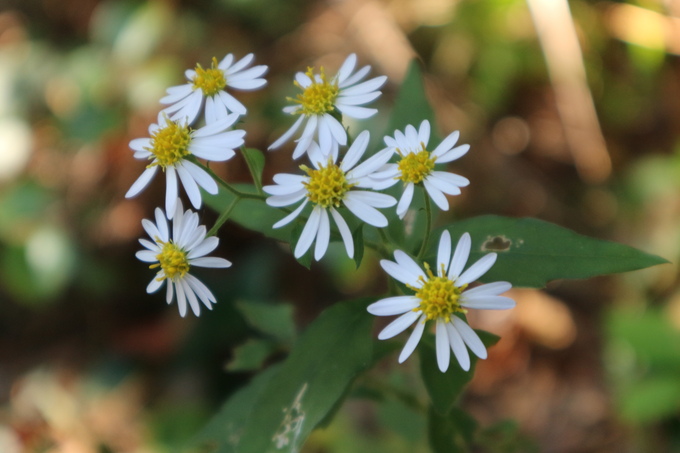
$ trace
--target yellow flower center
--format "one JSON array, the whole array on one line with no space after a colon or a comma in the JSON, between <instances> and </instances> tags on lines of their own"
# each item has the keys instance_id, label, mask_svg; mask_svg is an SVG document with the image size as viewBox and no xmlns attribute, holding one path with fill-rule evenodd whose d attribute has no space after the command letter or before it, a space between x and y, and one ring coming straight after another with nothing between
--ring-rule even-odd
<instances>
[{"instance_id":1,"label":"yellow flower center","mask_svg":"<svg viewBox=\"0 0 680 453\"><path fill-rule=\"evenodd\" d=\"M155 257L159 262L150 266L152 269L160 266L163 269L165 276L160 278L159 280L167 279L174 280L178 277L183 278L190 269L190 265L187 256L187 252L179 248L172 240L165 242L156 239L158 243L163 244L162 251Z\"/></svg>"},{"instance_id":2,"label":"yellow flower center","mask_svg":"<svg viewBox=\"0 0 680 453\"><path fill-rule=\"evenodd\" d=\"M225 88L227 83L225 77L224 72L218 68L218 60L213 56L211 68L205 69L199 64L197 64L195 70L196 74L193 80L193 89L202 89L204 96L213 96Z\"/></svg>"},{"instance_id":3,"label":"yellow flower center","mask_svg":"<svg viewBox=\"0 0 680 453\"><path fill-rule=\"evenodd\" d=\"M172 166L191 153L188 148L191 140L191 129L186 125L183 126L166 118L166 126L159 129L152 134L151 139L151 148L148 149L155 157L157 161L148 166L158 165L164 168L168 166Z\"/></svg>"},{"instance_id":4,"label":"yellow flower center","mask_svg":"<svg viewBox=\"0 0 680 453\"><path fill-rule=\"evenodd\" d=\"M401 175L397 178L407 183L411 182L412 183L417 184L421 182L430 174L434 167L435 163L435 158L430 157L430 153L425 148L422 144L422 150L417 153L410 152L402 156L401 160L398 163L398 169ZM402 153L397 150L401 154Z\"/></svg>"},{"instance_id":5,"label":"yellow flower center","mask_svg":"<svg viewBox=\"0 0 680 453\"><path fill-rule=\"evenodd\" d=\"M307 70L306 75L313 81L310 85L303 89L299 83L295 80L294 84L303 90L303 94L298 94L295 99L289 97L288 100L301 104L301 108L296 112L308 115L320 115L325 113L332 112L335 108L335 101L339 93L339 88L336 81L328 82L323 66L321 67L319 77L322 81L318 82L311 67Z\"/></svg>"},{"instance_id":6,"label":"yellow flower center","mask_svg":"<svg viewBox=\"0 0 680 453\"><path fill-rule=\"evenodd\" d=\"M351 189L354 185L348 183L344 172L329 159L328 165L317 170L303 165L299 167L309 175L309 180L303 183L307 189L307 196L310 201L325 208L332 206L338 207L346 192Z\"/></svg>"},{"instance_id":7,"label":"yellow flower center","mask_svg":"<svg viewBox=\"0 0 680 453\"><path fill-rule=\"evenodd\" d=\"M427 320L443 319L445 322L449 322L452 316L457 312L466 313L466 310L460 306L459 300L462 293L467 287L467 284L459 287L455 286L453 281L444 276L444 277L435 276L430 269L429 265L424 263L428 277L426 281L423 277L418 278L424 283L421 288L417 288L407 285L411 289L416 291L416 295L421 301L419 306L413 310L416 311L421 310L426 316Z\"/></svg>"}]
</instances>

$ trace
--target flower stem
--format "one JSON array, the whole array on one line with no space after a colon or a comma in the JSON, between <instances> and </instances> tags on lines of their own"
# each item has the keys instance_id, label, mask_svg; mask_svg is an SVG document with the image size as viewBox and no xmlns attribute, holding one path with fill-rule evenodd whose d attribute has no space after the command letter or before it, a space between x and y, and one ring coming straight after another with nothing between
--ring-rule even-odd
<instances>
[{"instance_id":1,"label":"flower stem","mask_svg":"<svg viewBox=\"0 0 680 453\"><path fill-rule=\"evenodd\" d=\"M227 208L226 210L221 213L214 225L208 232L206 235L207 237L215 235L221 227L228 219L231 213L235 207L242 198L237 197L233 199L233 200Z\"/></svg>"},{"instance_id":2,"label":"flower stem","mask_svg":"<svg viewBox=\"0 0 680 453\"><path fill-rule=\"evenodd\" d=\"M257 194L246 193L239 190L234 187L225 181L211 170L210 168L194 158L188 158L193 162L207 172L216 182L236 196L237 198L248 199L252 199L265 200L266 196L261 192Z\"/></svg>"},{"instance_id":3,"label":"flower stem","mask_svg":"<svg viewBox=\"0 0 680 453\"><path fill-rule=\"evenodd\" d=\"M420 261L422 260L427 249L430 233L432 222L432 212L430 200L427 193L423 190L425 199L426 221L426 226L425 235L419 252L417 256L417 260Z\"/></svg>"}]
</instances>

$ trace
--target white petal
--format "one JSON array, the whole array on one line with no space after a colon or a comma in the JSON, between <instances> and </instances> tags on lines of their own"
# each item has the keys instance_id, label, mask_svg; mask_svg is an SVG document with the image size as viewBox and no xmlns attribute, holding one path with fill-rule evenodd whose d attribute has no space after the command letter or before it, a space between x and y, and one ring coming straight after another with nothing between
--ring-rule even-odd
<instances>
[{"instance_id":1,"label":"white petal","mask_svg":"<svg viewBox=\"0 0 680 453\"><path fill-rule=\"evenodd\" d=\"M461 193L459 187L465 187L469 185L470 181L465 177L452 173L440 171L433 171L428 177L427 179L443 192L453 195L457 195Z\"/></svg>"},{"instance_id":2,"label":"white petal","mask_svg":"<svg viewBox=\"0 0 680 453\"><path fill-rule=\"evenodd\" d=\"M464 297L461 298L461 306L468 308L477 309L500 310L514 308L516 304L513 299L503 296L480 295L472 296L473 297L466 296L464 292Z\"/></svg>"},{"instance_id":3,"label":"white petal","mask_svg":"<svg viewBox=\"0 0 680 453\"><path fill-rule=\"evenodd\" d=\"M432 151L431 157L438 157L447 152L451 150L458 140L460 135L459 131L455 131L450 134L436 147L434 151Z\"/></svg>"},{"instance_id":4,"label":"white petal","mask_svg":"<svg viewBox=\"0 0 680 453\"><path fill-rule=\"evenodd\" d=\"M178 282L171 282L174 284L176 292L177 300L179 311L181 317L185 317L187 310L187 306L186 297L183 286Z\"/></svg>"},{"instance_id":5,"label":"white petal","mask_svg":"<svg viewBox=\"0 0 680 453\"><path fill-rule=\"evenodd\" d=\"M458 279L464 268L468 260L471 247L471 236L467 232L462 235L457 244L448 272L448 278L455 281Z\"/></svg>"},{"instance_id":6,"label":"white petal","mask_svg":"<svg viewBox=\"0 0 680 453\"><path fill-rule=\"evenodd\" d=\"M315 260L318 261L322 258L326 251L327 250L330 238L330 223L327 211L323 209L318 212L320 212L320 219L316 241L314 255Z\"/></svg>"},{"instance_id":7,"label":"white petal","mask_svg":"<svg viewBox=\"0 0 680 453\"><path fill-rule=\"evenodd\" d=\"M457 287L474 282L491 268L495 262L497 257L496 253L490 253L481 258L466 270L455 282Z\"/></svg>"},{"instance_id":8,"label":"white petal","mask_svg":"<svg viewBox=\"0 0 680 453\"><path fill-rule=\"evenodd\" d=\"M193 259L205 256L215 250L219 244L219 239L215 236L211 236L202 240L200 244L191 249L190 250L187 256L188 259Z\"/></svg>"},{"instance_id":9,"label":"white petal","mask_svg":"<svg viewBox=\"0 0 680 453\"><path fill-rule=\"evenodd\" d=\"M295 258L298 258L305 254L316 237L321 218L320 210L324 208L316 206L312 211L296 245L294 252Z\"/></svg>"},{"instance_id":10,"label":"white petal","mask_svg":"<svg viewBox=\"0 0 680 453\"><path fill-rule=\"evenodd\" d=\"M376 208L384 208L393 206L396 204L396 200L392 196L385 194L376 192L361 190L354 190L349 192L348 192L346 196L359 201Z\"/></svg>"},{"instance_id":11,"label":"white petal","mask_svg":"<svg viewBox=\"0 0 680 453\"><path fill-rule=\"evenodd\" d=\"M185 275L185 279L188 284L192 289L197 296L203 303L208 309L212 310L212 303L216 302L215 298L211 291L199 280L190 274Z\"/></svg>"},{"instance_id":12,"label":"white petal","mask_svg":"<svg viewBox=\"0 0 680 453\"><path fill-rule=\"evenodd\" d=\"M171 87L166 90L167 95L160 99L160 104L173 104L185 98L190 95L193 90L193 84L184 84L180 85Z\"/></svg>"},{"instance_id":13,"label":"white petal","mask_svg":"<svg viewBox=\"0 0 680 453\"><path fill-rule=\"evenodd\" d=\"M143 262L150 263L158 262L157 256L158 252L153 251L149 250L140 250L135 253L136 258Z\"/></svg>"},{"instance_id":14,"label":"white petal","mask_svg":"<svg viewBox=\"0 0 680 453\"><path fill-rule=\"evenodd\" d=\"M304 198L307 199L305 195L308 192L304 188L290 194L282 195L275 195L271 196L266 199L266 203L270 206L275 207L279 207L288 206L297 202Z\"/></svg>"},{"instance_id":15,"label":"white petal","mask_svg":"<svg viewBox=\"0 0 680 453\"><path fill-rule=\"evenodd\" d=\"M132 150L140 152L141 151L149 151L146 149L151 148L151 140L148 138L136 138L138 139L134 139L129 142L129 146Z\"/></svg>"},{"instance_id":16,"label":"white petal","mask_svg":"<svg viewBox=\"0 0 680 453\"><path fill-rule=\"evenodd\" d=\"M220 133L229 129L229 127L233 126L239 118L239 114L230 114L222 118L198 129L192 133L192 138L195 139L207 137Z\"/></svg>"},{"instance_id":17,"label":"white petal","mask_svg":"<svg viewBox=\"0 0 680 453\"><path fill-rule=\"evenodd\" d=\"M380 169L387 163L394 153L393 149L385 148L367 159L352 170L348 172L348 177L355 179L360 179L367 175L371 178L375 178L378 169ZM398 173L398 168L395 164L395 168L389 167L385 169L385 171L389 170L390 172L389 178L392 184L392 185L398 181L394 178Z\"/></svg>"},{"instance_id":18,"label":"white petal","mask_svg":"<svg viewBox=\"0 0 680 453\"><path fill-rule=\"evenodd\" d=\"M379 111L376 109L372 109L361 107L355 106L343 105L341 109L338 105L337 108L344 114L350 117L357 119L365 119L374 115Z\"/></svg>"},{"instance_id":19,"label":"white petal","mask_svg":"<svg viewBox=\"0 0 680 453\"><path fill-rule=\"evenodd\" d=\"M470 149L470 145L465 144L455 148L452 150L436 158L435 163L447 163L455 160L461 157L467 153Z\"/></svg>"},{"instance_id":20,"label":"white petal","mask_svg":"<svg viewBox=\"0 0 680 453\"><path fill-rule=\"evenodd\" d=\"M199 257L191 260L190 265L207 268L229 268L232 264L231 262L225 259L217 257Z\"/></svg>"},{"instance_id":21,"label":"white petal","mask_svg":"<svg viewBox=\"0 0 680 453\"><path fill-rule=\"evenodd\" d=\"M202 187L205 191L213 195L218 193L218 188L216 183L208 173L200 167L193 163L188 161L183 161L182 165L191 175L198 185Z\"/></svg>"},{"instance_id":22,"label":"white petal","mask_svg":"<svg viewBox=\"0 0 680 453\"><path fill-rule=\"evenodd\" d=\"M499 295L511 289L512 285L508 282L501 281L495 282L484 284L474 288L466 290L464 294L468 297L485 296L490 295L494 296Z\"/></svg>"},{"instance_id":23,"label":"white petal","mask_svg":"<svg viewBox=\"0 0 680 453\"><path fill-rule=\"evenodd\" d=\"M332 216L337 226L342 239L346 249L347 254L349 258L353 258L354 248L354 244L353 237L349 228L346 222L342 216L334 209L336 208L331 207L330 210Z\"/></svg>"},{"instance_id":24,"label":"white petal","mask_svg":"<svg viewBox=\"0 0 680 453\"><path fill-rule=\"evenodd\" d=\"M168 219L172 219L177 201L178 196L177 177L174 167L168 166L165 171L166 175L166 203L165 201L166 212Z\"/></svg>"},{"instance_id":25,"label":"white petal","mask_svg":"<svg viewBox=\"0 0 680 453\"><path fill-rule=\"evenodd\" d=\"M243 69L249 65L254 59L254 53L250 53L245 56L236 62L224 72L229 73L234 73L239 71Z\"/></svg>"},{"instance_id":26,"label":"white petal","mask_svg":"<svg viewBox=\"0 0 680 453\"><path fill-rule=\"evenodd\" d=\"M452 322L455 328L462 338L465 343L476 356L482 359L487 359L487 350L477 334L467 323L458 317L452 317Z\"/></svg>"},{"instance_id":27,"label":"white petal","mask_svg":"<svg viewBox=\"0 0 680 453\"><path fill-rule=\"evenodd\" d=\"M343 160L340 165L340 169L347 173L347 172L353 168L363 155L370 139L370 133L367 131L362 131L356 138L348 150Z\"/></svg>"},{"instance_id":28,"label":"white petal","mask_svg":"<svg viewBox=\"0 0 680 453\"><path fill-rule=\"evenodd\" d=\"M192 205L197 209L201 207L202 200L200 191L196 183L189 172L182 165L178 165L176 168L178 174L181 182L187 194Z\"/></svg>"},{"instance_id":29,"label":"white petal","mask_svg":"<svg viewBox=\"0 0 680 453\"><path fill-rule=\"evenodd\" d=\"M340 96L336 99L335 104L338 109L343 106L354 106L367 104L378 98L382 93L379 91L375 91L373 92L348 96Z\"/></svg>"},{"instance_id":30,"label":"white petal","mask_svg":"<svg viewBox=\"0 0 680 453\"><path fill-rule=\"evenodd\" d=\"M297 217L303 209L307 203L308 199L304 199L306 200L297 208L292 212L282 219L275 223L272 227L272 228L276 229L281 227L289 223Z\"/></svg>"},{"instance_id":31,"label":"white petal","mask_svg":"<svg viewBox=\"0 0 680 453\"><path fill-rule=\"evenodd\" d=\"M330 130L327 124L326 115L320 117L317 127L318 128L319 146L321 151L324 156L328 156L330 153L333 138Z\"/></svg>"},{"instance_id":32,"label":"white petal","mask_svg":"<svg viewBox=\"0 0 680 453\"><path fill-rule=\"evenodd\" d=\"M447 199L445 195L431 183L429 179L426 179L422 182L425 188L430 197L441 210L446 211L449 209L449 204Z\"/></svg>"},{"instance_id":33,"label":"white petal","mask_svg":"<svg viewBox=\"0 0 680 453\"><path fill-rule=\"evenodd\" d=\"M409 311L396 319L386 326L378 335L378 339L383 340L391 338L399 334L405 330L416 321L419 317L421 313L417 312Z\"/></svg>"},{"instance_id":34,"label":"white petal","mask_svg":"<svg viewBox=\"0 0 680 453\"><path fill-rule=\"evenodd\" d=\"M164 281L157 277L153 278L146 288L147 293L149 294L153 293L159 289L163 284Z\"/></svg>"},{"instance_id":35,"label":"white petal","mask_svg":"<svg viewBox=\"0 0 680 453\"><path fill-rule=\"evenodd\" d=\"M362 201L361 199L352 195L352 190L345 195L343 203L350 211L360 219L372 226L379 227L385 227L388 225L388 221L386 217L376 209ZM355 194L358 191L354 191Z\"/></svg>"},{"instance_id":36,"label":"white petal","mask_svg":"<svg viewBox=\"0 0 680 453\"><path fill-rule=\"evenodd\" d=\"M451 256L451 240L450 233L445 229L441 236L438 248L437 261L437 269L438 276L442 277L446 276L447 271Z\"/></svg>"},{"instance_id":37,"label":"white petal","mask_svg":"<svg viewBox=\"0 0 680 453\"><path fill-rule=\"evenodd\" d=\"M284 173L279 173L273 176L273 180L275 183L284 185L285 184L297 184L301 185L307 178L307 177L300 175Z\"/></svg>"},{"instance_id":38,"label":"white petal","mask_svg":"<svg viewBox=\"0 0 680 453\"><path fill-rule=\"evenodd\" d=\"M415 286L418 281L416 276L415 279L413 273L398 264L398 263L387 260L381 260L380 264L384 271L396 280L402 283L412 285L410 286Z\"/></svg>"},{"instance_id":39,"label":"white petal","mask_svg":"<svg viewBox=\"0 0 680 453\"><path fill-rule=\"evenodd\" d=\"M419 306L420 302L420 299L414 296L396 296L382 299L369 305L366 310L371 314L378 316L388 316L399 315L411 311Z\"/></svg>"},{"instance_id":40,"label":"white petal","mask_svg":"<svg viewBox=\"0 0 680 453\"><path fill-rule=\"evenodd\" d=\"M350 75L353 70L356 64L357 60L356 54L352 53L345 60L338 71L337 75L337 79L340 84L347 79Z\"/></svg>"},{"instance_id":41,"label":"white petal","mask_svg":"<svg viewBox=\"0 0 680 453\"><path fill-rule=\"evenodd\" d=\"M417 321L413 330L409 338L403 348L399 356L398 361L399 363L403 363L412 353L414 351L422 336L426 322L426 318L423 314Z\"/></svg>"},{"instance_id":42,"label":"white petal","mask_svg":"<svg viewBox=\"0 0 680 453\"><path fill-rule=\"evenodd\" d=\"M436 319L436 355L438 366L441 372L445 372L448 368L450 360L450 342L445 323L442 319Z\"/></svg>"},{"instance_id":43,"label":"white petal","mask_svg":"<svg viewBox=\"0 0 680 453\"><path fill-rule=\"evenodd\" d=\"M225 71L230 68L232 64L234 59L234 55L230 53L229 52L218 64L218 68L224 71Z\"/></svg>"},{"instance_id":44,"label":"white petal","mask_svg":"<svg viewBox=\"0 0 680 453\"><path fill-rule=\"evenodd\" d=\"M425 280L425 274L421 268L409 255L404 252L400 250L394 250L394 256L397 263L398 264L412 274L415 283L411 283L412 286L420 287L422 284L420 277Z\"/></svg>"},{"instance_id":45,"label":"white petal","mask_svg":"<svg viewBox=\"0 0 680 453\"><path fill-rule=\"evenodd\" d=\"M430 136L430 124L428 120L423 120L418 131L418 141L424 145L426 149L427 147Z\"/></svg>"},{"instance_id":46,"label":"white petal","mask_svg":"<svg viewBox=\"0 0 680 453\"><path fill-rule=\"evenodd\" d=\"M247 110L243 104L227 92L221 91L218 94L220 99L225 106L229 111L234 112L240 115L245 115L247 112Z\"/></svg>"},{"instance_id":47,"label":"white petal","mask_svg":"<svg viewBox=\"0 0 680 453\"><path fill-rule=\"evenodd\" d=\"M360 95L376 91L386 83L387 77L385 76L379 76L348 88L340 90L340 96L353 96Z\"/></svg>"},{"instance_id":48,"label":"white petal","mask_svg":"<svg viewBox=\"0 0 680 453\"><path fill-rule=\"evenodd\" d=\"M456 329L452 323L445 323L444 324L451 348L457 360L464 371L468 371L470 368L470 357L464 342L460 334Z\"/></svg>"},{"instance_id":49,"label":"white petal","mask_svg":"<svg viewBox=\"0 0 680 453\"><path fill-rule=\"evenodd\" d=\"M147 219L143 219L142 221L142 225L145 230L151 239L152 238L156 242L157 238L162 240L161 235L161 234L158 228L154 223Z\"/></svg>"},{"instance_id":50,"label":"white petal","mask_svg":"<svg viewBox=\"0 0 680 453\"><path fill-rule=\"evenodd\" d=\"M182 279L177 282L177 286L181 287L192 310L195 316L200 316L200 306L198 302L197 298L193 290L190 286L185 279Z\"/></svg>"},{"instance_id":51,"label":"white petal","mask_svg":"<svg viewBox=\"0 0 680 453\"><path fill-rule=\"evenodd\" d=\"M135 196L141 192L150 182L153 178L155 174L158 169L158 165L154 165L154 166L147 168L138 178L132 185L126 194L124 198L130 198Z\"/></svg>"},{"instance_id":52,"label":"white petal","mask_svg":"<svg viewBox=\"0 0 680 453\"><path fill-rule=\"evenodd\" d=\"M411 203L413 197L414 191L414 184L410 181L405 187L404 191L398 203L396 211L399 217L399 218L403 219Z\"/></svg>"},{"instance_id":53,"label":"white petal","mask_svg":"<svg viewBox=\"0 0 680 453\"><path fill-rule=\"evenodd\" d=\"M367 65L358 70L357 72L349 77L343 81L339 79L339 88L344 89L345 87L349 87L361 80L370 72L371 67Z\"/></svg>"}]
</instances>

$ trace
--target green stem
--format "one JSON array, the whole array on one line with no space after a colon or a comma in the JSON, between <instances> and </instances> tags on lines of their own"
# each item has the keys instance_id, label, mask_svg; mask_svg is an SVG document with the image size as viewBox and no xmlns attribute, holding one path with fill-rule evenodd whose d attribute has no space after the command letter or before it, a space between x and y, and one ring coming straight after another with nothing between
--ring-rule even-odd
<instances>
[{"instance_id":1,"label":"green stem","mask_svg":"<svg viewBox=\"0 0 680 453\"><path fill-rule=\"evenodd\" d=\"M252 157L249 153L245 152L245 147L242 146L241 149L245 160L248 167L255 186L259 195L264 195L262 188L261 174L259 174L255 167L255 163L252 159Z\"/></svg>"},{"instance_id":2,"label":"green stem","mask_svg":"<svg viewBox=\"0 0 680 453\"><path fill-rule=\"evenodd\" d=\"M215 235L219 229L228 219L231 213L235 207L242 198L237 197L233 199L233 200L224 212L222 212L215 223L215 225L210 229L206 235L207 237Z\"/></svg>"},{"instance_id":3,"label":"green stem","mask_svg":"<svg viewBox=\"0 0 680 453\"><path fill-rule=\"evenodd\" d=\"M235 188L229 184L211 170L211 169L192 156L188 159L200 167L208 173L212 177L223 187L235 195L236 197L244 199L252 199L265 200L266 196L261 193L255 194L251 194L243 192Z\"/></svg>"},{"instance_id":4,"label":"green stem","mask_svg":"<svg viewBox=\"0 0 680 453\"><path fill-rule=\"evenodd\" d=\"M425 199L426 221L426 225L425 236L422 243L420 250L417 256L417 260L420 261L422 260L427 249L430 233L432 221L432 212L430 200L427 193L423 190Z\"/></svg>"}]
</instances>

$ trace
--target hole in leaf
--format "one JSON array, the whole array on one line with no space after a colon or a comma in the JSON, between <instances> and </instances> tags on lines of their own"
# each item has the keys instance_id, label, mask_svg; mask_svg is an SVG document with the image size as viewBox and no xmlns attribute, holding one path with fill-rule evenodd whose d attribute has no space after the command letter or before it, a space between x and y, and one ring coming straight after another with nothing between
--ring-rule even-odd
<instances>
[{"instance_id":1,"label":"hole in leaf","mask_svg":"<svg viewBox=\"0 0 680 453\"><path fill-rule=\"evenodd\" d=\"M502 252L507 251L511 248L512 244L511 240L504 236L496 236L494 237L487 237L487 240L482 244L481 251Z\"/></svg>"}]
</instances>

